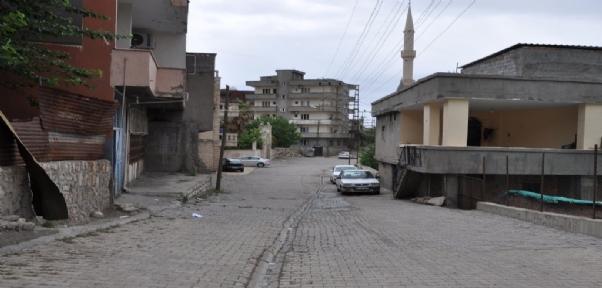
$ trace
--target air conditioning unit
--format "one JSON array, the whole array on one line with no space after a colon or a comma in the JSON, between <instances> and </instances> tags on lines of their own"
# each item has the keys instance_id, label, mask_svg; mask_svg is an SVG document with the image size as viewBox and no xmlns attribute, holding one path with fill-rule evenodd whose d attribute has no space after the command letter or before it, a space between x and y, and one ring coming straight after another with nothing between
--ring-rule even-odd
<instances>
[{"instance_id":1,"label":"air conditioning unit","mask_svg":"<svg viewBox=\"0 0 602 288\"><path fill-rule=\"evenodd\" d=\"M155 47L155 42L154 35L149 33L134 33L132 38L131 41L131 48L142 49L154 49Z\"/></svg>"}]
</instances>

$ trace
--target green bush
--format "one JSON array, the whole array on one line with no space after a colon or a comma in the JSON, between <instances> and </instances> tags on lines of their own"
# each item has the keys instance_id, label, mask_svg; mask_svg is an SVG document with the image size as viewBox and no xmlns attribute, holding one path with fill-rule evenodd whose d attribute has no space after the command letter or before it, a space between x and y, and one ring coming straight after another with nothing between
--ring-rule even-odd
<instances>
[{"instance_id":1,"label":"green bush","mask_svg":"<svg viewBox=\"0 0 602 288\"><path fill-rule=\"evenodd\" d=\"M370 167L374 169L378 170L378 162L374 159L375 153L375 147L373 146L368 146L361 151L359 156L360 158L360 164Z\"/></svg>"}]
</instances>

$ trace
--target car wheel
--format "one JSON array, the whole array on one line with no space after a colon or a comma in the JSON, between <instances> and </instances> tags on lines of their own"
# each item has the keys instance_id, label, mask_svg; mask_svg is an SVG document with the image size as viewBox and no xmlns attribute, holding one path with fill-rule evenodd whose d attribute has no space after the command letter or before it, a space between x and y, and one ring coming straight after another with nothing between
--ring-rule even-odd
<instances>
[{"instance_id":1,"label":"car wheel","mask_svg":"<svg viewBox=\"0 0 602 288\"><path fill-rule=\"evenodd\" d=\"M263 167L266 165L263 163L258 163L257 166L259 167Z\"/></svg>"},{"instance_id":2,"label":"car wheel","mask_svg":"<svg viewBox=\"0 0 602 288\"><path fill-rule=\"evenodd\" d=\"M240 172L244 172L244 168L240 170Z\"/></svg>"}]
</instances>

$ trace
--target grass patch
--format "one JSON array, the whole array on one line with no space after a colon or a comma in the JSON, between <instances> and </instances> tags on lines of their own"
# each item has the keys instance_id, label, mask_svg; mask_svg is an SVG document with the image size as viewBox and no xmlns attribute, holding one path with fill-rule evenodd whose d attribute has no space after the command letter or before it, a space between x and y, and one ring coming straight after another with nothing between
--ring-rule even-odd
<instances>
[{"instance_id":1,"label":"grass patch","mask_svg":"<svg viewBox=\"0 0 602 288\"><path fill-rule=\"evenodd\" d=\"M67 238L58 239L61 241L68 244L74 244L75 242L74 237L65 237Z\"/></svg>"},{"instance_id":2,"label":"grass patch","mask_svg":"<svg viewBox=\"0 0 602 288\"><path fill-rule=\"evenodd\" d=\"M76 236L79 237L86 237L97 236L100 234L96 231L92 231Z\"/></svg>"},{"instance_id":3,"label":"grass patch","mask_svg":"<svg viewBox=\"0 0 602 288\"><path fill-rule=\"evenodd\" d=\"M205 196L213 196L221 194L230 194L231 192L226 190L220 189L219 190L214 188L211 188L207 190Z\"/></svg>"},{"instance_id":4,"label":"grass patch","mask_svg":"<svg viewBox=\"0 0 602 288\"><path fill-rule=\"evenodd\" d=\"M47 228L55 228L57 226L56 223L57 222L51 221L46 221L40 226Z\"/></svg>"}]
</instances>

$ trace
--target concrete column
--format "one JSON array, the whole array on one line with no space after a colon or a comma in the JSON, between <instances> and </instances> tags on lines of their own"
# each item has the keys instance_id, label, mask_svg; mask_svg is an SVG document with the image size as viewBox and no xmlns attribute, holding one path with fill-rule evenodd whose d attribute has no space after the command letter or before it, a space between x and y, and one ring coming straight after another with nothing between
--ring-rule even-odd
<instances>
[{"instance_id":1,"label":"concrete column","mask_svg":"<svg viewBox=\"0 0 602 288\"><path fill-rule=\"evenodd\" d=\"M443 179L444 183L443 191L443 196L445 196L445 207L458 208L458 199L459 177L454 175L444 175Z\"/></svg>"},{"instance_id":2,"label":"concrete column","mask_svg":"<svg viewBox=\"0 0 602 288\"><path fill-rule=\"evenodd\" d=\"M440 122L440 107L439 103L429 103L424 106L423 118L424 122L423 127L423 145L440 145L439 136L441 131Z\"/></svg>"},{"instance_id":3,"label":"concrete column","mask_svg":"<svg viewBox=\"0 0 602 288\"><path fill-rule=\"evenodd\" d=\"M443 118L442 146L454 146L463 147L467 146L468 123L469 111L469 103L468 99L448 99L444 101Z\"/></svg>"},{"instance_id":4,"label":"concrete column","mask_svg":"<svg viewBox=\"0 0 602 288\"><path fill-rule=\"evenodd\" d=\"M596 144L600 147L602 139L602 104L580 104L578 110L578 127L576 148L581 150L594 149L594 145Z\"/></svg>"},{"instance_id":5,"label":"concrete column","mask_svg":"<svg viewBox=\"0 0 602 288\"><path fill-rule=\"evenodd\" d=\"M422 144L423 138L423 115L422 111L400 111L399 115L400 117L400 144Z\"/></svg>"}]
</instances>

